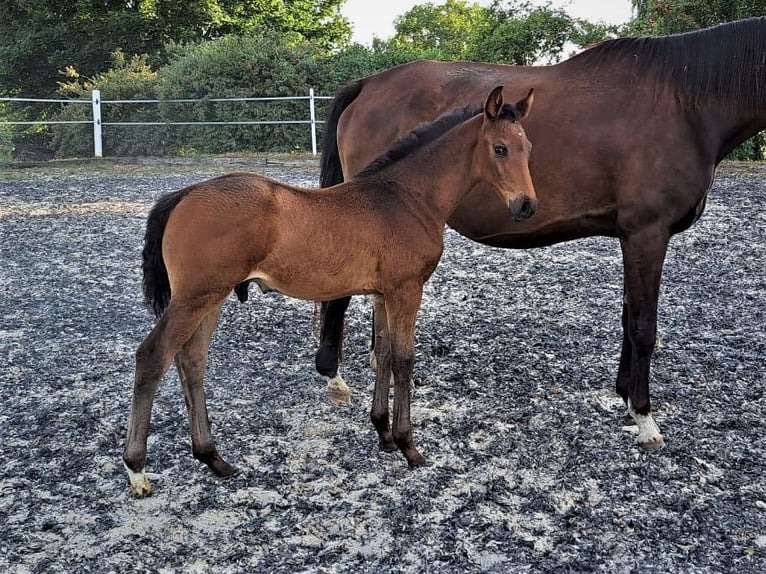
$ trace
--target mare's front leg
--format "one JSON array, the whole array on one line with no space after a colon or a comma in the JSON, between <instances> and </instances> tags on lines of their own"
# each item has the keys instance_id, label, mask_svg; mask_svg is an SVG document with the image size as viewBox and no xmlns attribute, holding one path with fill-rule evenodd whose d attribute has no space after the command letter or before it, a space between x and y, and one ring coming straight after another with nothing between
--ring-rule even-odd
<instances>
[{"instance_id":1,"label":"mare's front leg","mask_svg":"<svg viewBox=\"0 0 766 574\"><path fill-rule=\"evenodd\" d=\"M211 431L204 391L204 376L206 369L210 343L219 319L221 306L219 305L205 317L194 334L176 356L175 361L185 399L191 432L193 456L205 464L218 476L230 476L236 470L219 455Z\"/></svg>"},{"instance_id":2,"label":"mare's front leg","mask_svg":"<svg viewBox=\"0 0 766 574\"><path fill-rule=\"evenodd\" d=\"M139 346L136 352L136 366L133 395L123 458L130 482L133 494L140 497L151 494L152 488L145 471L147 443L152 405L158 386L176 354L194 333L207 312L205 307L178 306L171 302L163 315Z\"/></svg>"},{"instance_id":3,"label":"mare's front leg","mask_svg":"<svg viewBox=\"0 0 766 574\"><path fill-rule=\"evenodd\" d=\"M385 300L391 352L391 366L394 382L394 401L392 430L393 440L403 454L412 469L425 464L425 460L414 445L411 420L411 385L414 361L414 336L416 319L422 296L422 284L409 283L401 287L395 292L386 294Z\"/></svg>"},{"instance_id":4,"label":"mare's front leg","mask_svg":"<svg viewBox=\"0 0 766 574\"><path fill-rule=\"evenodd\" d=\"M340 374L339 367L345 314L351 299L350 297L321 303L322 309L321 317L322 323L320 334L320 345L315 355L315 365L318 372L327 378L327 385L331 403L341 405L351 403L351 391Z\"/></svg>"},{"instance_id":5,"label":"mare's front leg","mask_svg":"<svg viewBox=\"0 0 766 574\"><path fill-rule=\"evenodd\" d=\"M655 226L621 239L624 264L624 296L622 320L623 330L623 345L617 378L616 391L626 402L630 415L636 423L638 432L636 443L644 449L655 449L664 445L664 440L651 414L649 386L651 359L656 344L657 310L662 268L670 235L663 229Z\"/></svg>"},{"instance_id":6,"label":"mare's front leg","mask_svg":"<svg viewBox=\"0 0 766 574\"><path fill-rule=\"evenodd\" d=\"M399 449L393 439L390 422L389 401L389 392L392 373L391 360L391 350L385 302L381 296L375 296L373 303L374 307L373 318L373 328L375 339L374 352L376 356L374 396L370 417L379 437L379 448L384 451L391 452Z\"/></svg>"}]
</instances>

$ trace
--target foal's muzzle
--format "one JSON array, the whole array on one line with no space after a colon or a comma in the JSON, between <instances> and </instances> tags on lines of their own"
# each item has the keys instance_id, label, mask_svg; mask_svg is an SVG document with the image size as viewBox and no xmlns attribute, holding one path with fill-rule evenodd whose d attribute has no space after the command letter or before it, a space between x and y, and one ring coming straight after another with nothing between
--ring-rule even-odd
<instances>
[{"instance_id":1,"label":"foal's muzzle","mask_svg":"<svg viewBox=\"0 0 766 574\"><path fill-rule=\"evenodd\" d=\"M532 217L536 213L537 205L537 201L536 199L524 196L515 200L509 200L509 206L512 216L515 221L524 221Z\"/></svg>"}]
</instances>

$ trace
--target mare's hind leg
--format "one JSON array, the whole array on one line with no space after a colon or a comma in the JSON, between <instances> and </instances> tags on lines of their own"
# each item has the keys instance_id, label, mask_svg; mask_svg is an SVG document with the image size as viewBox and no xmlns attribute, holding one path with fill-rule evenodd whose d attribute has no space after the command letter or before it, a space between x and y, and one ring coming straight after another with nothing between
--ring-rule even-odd
<instances>
[{"instance_id":1,"label":"mare's hind leg","mask_svg":"<svg viewBox=\"0 0 766 574\"><path fill-rule=\"evenodd\" d=\"M207 313L209 307L201 305L194 307L188 306L178 306L171 302L164 314L136 350L136 366L133 395L123 458L131 484L131 491L138 497L150 495L152 488L145 473L146 447L153 401L160 382L176 354L195 332L200 322Z\"/></svg>"},{"instance_id":2,"label":"mare's hind leg","mask_svg":"<svg viewBox=\"0 0 766 574\"><path fill-rule=\"evenodd\" d=\"M636 443L644 449L655 449L664 445L664 440L651 414L649 387L651 357L656 343L657 310L662 267L668 243L668 234L657 228L652 228L621 239L624 264L623 348L620 360L616 390L627 403L629 413L637 425Z\"/></svg>"},{"instance_id":3,"label":"mare's hind leg","mask_svg":"<svg viewBox=\"0 0 766 574\"><path fill-rule=\"evenodd\" d=\"M422 296L422 284L410 283L398 289L396 293L387 293L385 304L388 322L391 353L391 368L394 380L394 402L392 428L393 439L403 454L411 468L425 464L425 460L415 447L412 430L410 409L413 366L414 362L414 335L416 319Z\"/></svg>"},{"instance_id":4,"label":"mare's hind leg","mask_svg":"<svg viewBox=\"0 0 766 574\"><path fill-rule=\"evenodd\" d=\"M174 358L183 391L188 414L192 443L192 450L194 457L203 462L218 476L228 476L234 473L234 468L221 457L217 451L210 427L204 391L204 376L207 364L209 345L218 322L221 306L219 305L204 318L194 334Z\"/></svg>"},{"instance_id":5,"label":"mare's hind leg","mask_svg":"<svg viewBox=\"0 0 766 574\"><path fill-rule=\"evenodd\" d=\"M345 298L322 303L322 324L320 338L320 345L315 355L315 365L318 372L327 378L327 386L331 403L338 405L351 404L351 391L339 373L340 353L343 333L344 317L351 298Z\"/></svg>"},{"instance_id":6,"label":"mare's hind leg","mask_svg":"<svg viewBox=\"0 0 766 574\"><path fill-rule=\"evenodd\" d=\"M373 424L379 436L379 449L390 452L397 450L397 446L393 439L390 423L389 402L389 393L391 377L391 357L389 333L385 303L382 297L376 296L374 300L373 326L374 336L376 340L374 350L376 357L376 372L373 402L370 415Z\"/></svg>"}]
</instances>

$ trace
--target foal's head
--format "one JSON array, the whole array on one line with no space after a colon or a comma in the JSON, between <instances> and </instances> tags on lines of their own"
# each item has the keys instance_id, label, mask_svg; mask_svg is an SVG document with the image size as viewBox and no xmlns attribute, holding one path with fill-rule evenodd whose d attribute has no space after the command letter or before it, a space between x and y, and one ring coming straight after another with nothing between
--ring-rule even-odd
<instances>
[{"instance_id":1,"label":"foal's head","mask_svg":"<svg viewBox=\"0 0 766 574\"><path fill-rule=\"evenodd\" d=\"M509 208L513 217L519 221L529 219L536 212L537 200L529 169L529 157L531 150L531 145L519 121L528 115L533 101L533 89L525 97L512 105L503 102L503 86L497 86L489 95L484 106L484 111L477 147L475 151L472 166L476 176L487 186L499 195L502 200Z\"/></svg>"}]
</instances>

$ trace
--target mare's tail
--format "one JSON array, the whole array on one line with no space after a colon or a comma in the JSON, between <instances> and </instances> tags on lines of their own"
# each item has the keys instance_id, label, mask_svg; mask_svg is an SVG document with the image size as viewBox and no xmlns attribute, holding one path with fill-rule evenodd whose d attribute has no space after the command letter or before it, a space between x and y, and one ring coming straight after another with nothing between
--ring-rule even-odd
<instances>
[{"instance_id":1,"label":"mare's tail","mask_svg":"<svg viewBox=\"0 0 766 574\"><path fill-rule=\"evenodd\" d=\"M169 280L162 252L162 241L166 225L171 213L178 204L189 192L190 188L184 189L166 194L159 198L149 213L144 239L144 247L142 253L143 289L145 302L153 311L157 319L162 315L170 300L171 293Z\"/></svg>"},{"instance_id":2,"label":"mare's tail","mask_svg":"<svg viewBox=\"0 0 766 574\"><path fill-rule=\"evenodd\" d=\"M361 91L363 86L363 80L356 80L341 88L332 101L325 122L325 129L322 142L322 151L320 163L320 187L330 187L344 181L337 140L337 130L340 117L347 107L354 101ZM336 376L342 353L343 319L350 297L341 300L340 304L341 310L330 313L335 315L339 314L339 318L332 318L327 321L328 302L321 302L320 309L318 313L315 304L315 329L317 321L320 325L320 345L315 357L316 367L319 373L331 378Z\"/></svg>"},{"instance_id":3,"label":"mare's tail","mask_svg":"<svg viewBox=\"0 0 766 574\"><path fill-rule=\"evenodd\" d=\"M344 110L354 101L361 91L363 86L363 80L357 80L348 84L337 93L332 102L325 123L325 128L322 143L320 182L321 187L329 187L344 181L337 140L337 130L339 119Z\"/></svg>"}]
</instances>

